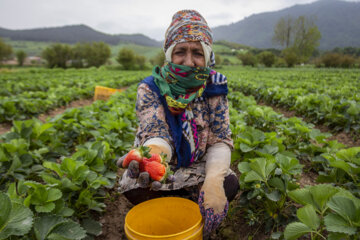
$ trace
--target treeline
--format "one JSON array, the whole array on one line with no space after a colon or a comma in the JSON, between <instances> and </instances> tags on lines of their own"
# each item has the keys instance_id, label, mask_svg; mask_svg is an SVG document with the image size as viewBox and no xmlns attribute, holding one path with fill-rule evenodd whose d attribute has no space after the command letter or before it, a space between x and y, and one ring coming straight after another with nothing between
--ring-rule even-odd
<instances>
[{"instance_id":1,"label":"treeline","mask_svg":"<svg viewBox=\"0 0 360 240\"><path fill-rule=\"evenodd\" d=\"M75 68L98 67L108 63L111 56L111 50L109 46L102 42L94 42L92 43L78 43L72 46L65 44L54 44L45 49L42 53L42 57L47 61L47 66L50 68L58 67L63 68L71 67ZM146 57L135 53L131 48L121 48L117 55L116 60L124 70L142 70L148 68L147 64L148 60ZM160 53L150 60L151 64L157 64L161 65L164 61L163 53Z\"/></svg>"},{"instance_id":2,"label":"treeline","mask_svg":"<svg viewBox=\"0 0 360 240\"><path fill-rule=\"evenodd\" d=\"M13 50L11 46L7 44L0 38L0 64L1 66L1 62L10 58L13 54ZM22 66L27 55L24 51L20 50L15 53L19 67L20 66Z\"/></svg>"},{"instance_id":3,"label":"treeline","mask_svg":"<svg viewBox=\"0 0 360 240\"><path fill-rule=\"evenodd\" d=\"M78 68L99 67L106 64L111 64L110 59L111 55L111 49L108 44L101 42L93 42L89 43L78 43L74 45L67 44L55 43L46 48L42 51L41 56L46 62L46 66L49 68ZM165 57L163 51L159 51L157 55L150 59L148 59L144 56L137 54L130 48L121 48L116 56L116 60L120 65L121 68L127 70L147 69L153 65L163 65ZM0 37L0 63L13 58L14 54L12 47L8 44L6 44ZM25 52L19 49L15 54L19 66L22 66L27 56Z\"/></svg>"},{"instance_id":4,"label":"treeline","mask_svg":"<svg viewBox=\"0 0 360 240\"><path fill-rule=\"evenodd\" d=\"M360 48L349 47L343 48L336 48L331 51L321 53L317 49L321 35L321 34L313 19L304 16L300 16L296 19L289 16L280 19L274 29L273 42L279 44L283 47L283 50L271 49L264 50L254 49L253 48L236 55L241 60L243 65L254 66L261 64L267 67L275 66L278 67L292 67L298 64L313 64L317 67L334 67L345 68L360 67Z\"/></svg>"}]
</instances>

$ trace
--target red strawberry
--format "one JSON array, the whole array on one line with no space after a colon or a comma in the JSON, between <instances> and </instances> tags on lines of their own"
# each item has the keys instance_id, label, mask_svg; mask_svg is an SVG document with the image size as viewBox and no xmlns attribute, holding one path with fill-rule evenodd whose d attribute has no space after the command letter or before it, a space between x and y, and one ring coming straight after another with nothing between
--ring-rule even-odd
<instances>
[{"instance_id":1,"label":"red strawberry","mask_svg":"<svg viewBox=\"0 0 360 240\"><path fill-rule=\"evenodd\" d=\"M162 164L155 161L146 161L145 165L144 166L145 171L149 173L151 179L155 180L156 181L162 181L164 176L165 176L166 172L166 167Z\"/></svg>"},{"instance_id":2,"label":"red strawberry","mask_svg":"<svg viewBox=\"0 0 360 240\"><path fill-rule=\"evenodd\" d=\"M145 171L145 167L146 163L154 161L160 163L164 164L165 163L166 155L160 154L151 154L151 157L149 158L144 157L142 162L141 162L139 166L140 170L140 172L144 172Z\"/></svg>"},{"instance_id":3,"label":"red strawberry","mask_svg":"<svg viewBox=\"0 0 360 240\"><path fill-rule=\"evenodd\" d=\"M144 157L151 157L151 155L149 153L149 148L145 146L139 146L141 147L130 150L128 154L126 156L122 163L123 168L124 168L128 167L129 163L134 160L140 163L142 162Z\"/></svg>"},{"instance_id":4,"label":"red strawberry","mask_svg":"<svg viewBox=\"0 0 360 240\"><path fill-rule=\"evenodd\" d=\"M149 158L144 158L144 160L146 159L148 161L155 161L160 163L164 163L166 158L166 155L164 154L151 154L151 157Z\"/></svg>"}]
</instances>

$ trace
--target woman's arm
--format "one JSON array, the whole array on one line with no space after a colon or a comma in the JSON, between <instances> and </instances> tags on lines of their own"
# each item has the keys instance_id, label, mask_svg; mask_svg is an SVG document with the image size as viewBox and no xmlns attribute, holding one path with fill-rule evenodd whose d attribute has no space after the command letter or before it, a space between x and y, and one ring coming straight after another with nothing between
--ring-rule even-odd
<instances>
[{"instance_id":1,"label":"woman's arm","mask_svg":"<svg viewBox=\"0 0 360 240\"><path fill-rule=\"evenodd\" d=\"M213 208L215 213L219 213L223 211L227 201L223 185L224 179L230 167L231 157L231 150L233 146L233 142L231 136L229 117L228 101L226 96L217 96L219 97L214 97L209 100L210 114L210 131L207 146L205 174L205 180L201 190L204 192L204 208Z\"/></svg>"},{"instance_id":2,"label":"woman's arm","mask_svg":"<svg viewBox=\"0 0 360 240\"><path fill-rule=\"evenodd\" d=\"M140 84L137 91L136 112L139 122L139 126L137 131L135 145L138 146L144 145L151 148L151 153L164 153L167 155L167 159L170 160L172 156L173 149L172 148L172 143L173 141L169 132L169 127L166 121L164 109L156 93L155 93L145 84Z\"/></svg>"}]
</instances>

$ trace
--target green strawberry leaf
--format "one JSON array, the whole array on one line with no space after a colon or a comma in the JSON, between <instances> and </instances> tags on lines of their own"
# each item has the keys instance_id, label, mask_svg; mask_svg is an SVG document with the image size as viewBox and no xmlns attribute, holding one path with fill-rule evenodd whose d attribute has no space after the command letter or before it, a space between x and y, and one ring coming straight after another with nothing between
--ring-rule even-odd
<instances>
[{"instance_id":1,"label":"green strawberry leaf","mask_svg":"<svg viewBox=\"0 0 360 240\"><path fill-rule=\"evenodd\" d=\"M35 210L40 213L42 212L47 213L48 213L55 209L55 204L52 202L48 203L46 203L42 205L37 205L35 206Z\"/></svg>"},{"instance_id":2,"label":"green strawberry leaf","mask_svg":"<svg viewBox=\"0 0 360 240\"><path fill-rule=\"evenodd\" d=\"M297 216L299 220L313 230L315 230L319 227L320 223L320 219L312 205L306 205L306 206L297 210Z\"/></svg>"},{"instance_id":3,"label":"green strawberry leaf","mask_svg":"<svg viewBox=\"0 0 360 240\"><path fill-rule=\"evenodd\" d=\"M23 205L18 203L13 202L9 208L9 204L10 200L11 199L4 197L5 193L0 193L0 198L1 200L0 205L2 212L4 209L4 213L0 213L3 223L0 227L0 239L8 239L9 236L13 235L18 236L22 236L28 233L32 227L33 221L33 214L31 210ZM7 215L6 219L2 218ZM3 201L8 203L3 204ZM11 209L9 214L8 209ZM5 219L5 223L3 222Z\"/></svg>"},{"instance_id":4,"label":"green strawberry leaf","mask_svg":"<svg viewBox=\"0 0 360 240\"><path fill-rule=\"evenodd\" d=\"M331 213L324 217L324 222L327 230L331 232L343 233L351 235L355 234L357 229L356 227L350 226L348 222L339 215L332 213Z\"/></svg>"},{"instance_id":5,"label":"green strawberry leaf","mask_svg":"<svg viewBox=\"0 0 360 240\"><path fill-rule=\"evenodd\" d=\"M310 228L306 225L300 222L294 222L287 225L287 226L284 232L284 235L285 239L289 240L293 240L297 239L301 236L303 235L311 232L311 228Z\"/></svg>"},{"instance_id":6,"label":"green strawberry leaf","mask_svg":"<svg viewBox=\"0 0 360 240\"><path fill-rule=\"evenodd\" d=\"M351 199L345 197L339 196L333 196L327 204L327 206L343 218L344 220L349 221L356 221L356 215L357 211L356 207L354 203Z\"/></svg>"},{"instance_id":7,"label":"green strawberry leaf","mask_svg":"<svg viewBox=\"0 0 360 240\"><path fill-rule=\"evenodd\" d=\"M45 240L51 231L58 225L66 221L65 219L59 216L53 215L43 215L35 220L34 226L34 230L35 234L37 240Z\"/></svg>"},{"instance_id":8,"label":"green strawberry leaf","mask_svg":"<svg viewBox=\"0 0 360 240\"><path fill-rule=\"evenodd\" d=\"M82 239L86 237L86 231L77 223L71 220L66 220L68 221L59 224L52 230L50 236L49 234L48 239L54 240L63 239L72 239L76 240L78 239Z\"/></svg>"}]
</instances>

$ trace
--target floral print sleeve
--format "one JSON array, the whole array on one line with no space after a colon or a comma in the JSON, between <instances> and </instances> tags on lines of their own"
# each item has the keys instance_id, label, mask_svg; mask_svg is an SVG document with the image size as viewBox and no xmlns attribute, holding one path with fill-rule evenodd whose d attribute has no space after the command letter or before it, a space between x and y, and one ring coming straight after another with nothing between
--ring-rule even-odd
<instances>
[{"instance_id":1,"label":"floral print sleeve","mask_svg":"<svg viewBox=\"0 0 360 240\"><path fill-rule=\"evenodd\" d=\"M143 145L148 139L157 137L162 138L172 146L173 141L169 132L169 128L166 122L165 114L164 109L159 99L155 93L151 91L147 85L143 83L138 86L137 95L136 108L136 112L139 123L135 141L135 146Z\"/></svg>"},{"instance_id":2,"label":"floral print sleeve","mask_svg":"<svg viewBox=\"0 0 360 240\"><path fill-rule=\"evenodd\" d=\"M229 112L228 101L227 96L216 96L218 97L213 97L209 99L210 117L209 121L210 123L210 129L207 144L208 147L218 142L222 142L228 145L233 150L233 141L231 137L230 123L229 116Z\"/></svg>"}]
</instances>

